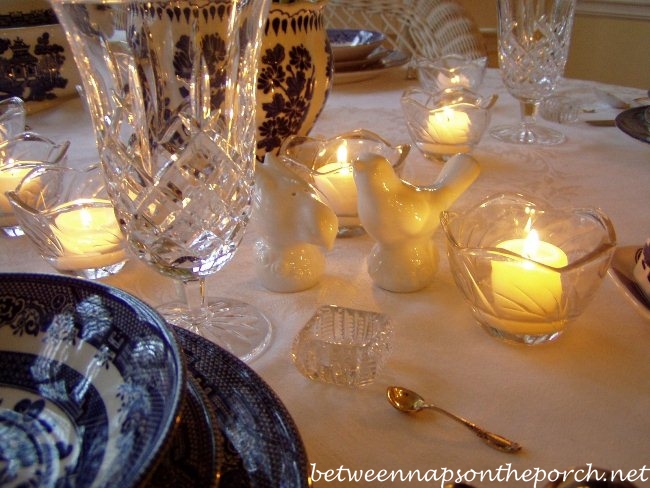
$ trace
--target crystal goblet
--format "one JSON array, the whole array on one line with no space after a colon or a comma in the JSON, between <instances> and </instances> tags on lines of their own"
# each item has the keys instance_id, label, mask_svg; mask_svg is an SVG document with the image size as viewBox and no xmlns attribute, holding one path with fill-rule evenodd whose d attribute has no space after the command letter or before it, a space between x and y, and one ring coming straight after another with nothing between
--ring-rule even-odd
<instances>
[{"instance_id":1,"label":"crystal goblet","mask_svg":"<svg viewBox=\"0 0 650 488\"><path fill-rule=\"evenodd\" d=\"M90 108L108 190L125 238L133 253L178 284L180 302L161 305L157 308L169 322L187 328L215 342L245 361L254 358L264 349L270 339L271 325L263 314L241 301L207 297L204 280L232 260L243 236L251 211L255 156L255 75L269 0L242 2L234 0L155 0L150 2L79 0L53 0L53 6L66 31L77 64L83 75L84 91Z\"/></svg>"},{"instance_id":2,"label":"crystal goblet","mask_svg":"<svg viewBox=\"0 0 650 488\"><path fill-rule=\"evenodd\" d=\"M538 125L536 119L539 103L552 94L563 75L568 53L576 0L498 0L498 47L500 72L504 83L510 94L520 101L521 120L518 125L508 125L495 127L490 132L493 137L504 142L526 144L556 145L565 141L565 135L554 129Z\"/></svg>"}]
</instances>

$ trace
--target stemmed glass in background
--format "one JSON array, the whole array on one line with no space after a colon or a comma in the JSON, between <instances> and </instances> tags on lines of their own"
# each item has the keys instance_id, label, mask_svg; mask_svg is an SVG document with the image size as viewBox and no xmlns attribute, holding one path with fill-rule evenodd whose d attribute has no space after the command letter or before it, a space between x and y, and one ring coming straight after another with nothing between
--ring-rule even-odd
<instances>
[{"instance_id":1,"label":"stemmed glass in background","mask_svg":"<svg viewBox=\"0 0 650 488\"><path fill-rule=\"evenodd\" d=\"M514 143L554 145L564 142L565 136L560 132L550 128L541 126L536 123L536 116L539 104L553 92L563 75L568 53L576 0L497 0L499 66L503 81L510 94L519 100L521 109L521 123L514 126L501 126L493 128L489 133L501 141Z\"/></svg>"},{"instance_id":2,"label":"stemmed glass in background","mask_svg":"<svg viewBox=\"0 0 650 488\"><path fill-rule=\"evenodd\" d=\"M120 225L132 252L163 274L176 280L186 300L157 307L169 322L186 327L222 346L245 361L258 355L270 340L271 326L265 317L249 305L235 300L211 299L205 294L205 278L224 267L232 258L242 238L249 219L255 159L255 75L269 0L156 0L142 3L129 0L53 0L54 10L65 29L84 83L84 90L91 113L107 185Z\"/></svg>"}]
</instances>

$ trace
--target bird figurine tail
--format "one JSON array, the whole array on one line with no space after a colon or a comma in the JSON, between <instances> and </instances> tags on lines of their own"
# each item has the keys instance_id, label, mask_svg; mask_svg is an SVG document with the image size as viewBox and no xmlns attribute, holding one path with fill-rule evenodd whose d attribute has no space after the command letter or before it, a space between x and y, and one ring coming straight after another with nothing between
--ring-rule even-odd
<instances>
[{"instance_id":1,"label":"bird figurine tail","mask_svg":"<svg viewBox=\"0 0 650 488\"><path fill-rule=\"evenodd\" d=\"M367 260L368 272L376 285L387 290L397 292L411 292L419 290L431 283L438 267L438 252L433 241L433 236L440 223L440 213L450 207L453 203L476 179L480 172L479 165L471 156L460 154L451 158L446 162L434 184L430 186L415 186L401 180L395 173L388 160L379 155L367 153L359 156L353 165L355 183L357 187L359 217L362 225L369 235L376 241Z\"/></svg>"}]
</instances>

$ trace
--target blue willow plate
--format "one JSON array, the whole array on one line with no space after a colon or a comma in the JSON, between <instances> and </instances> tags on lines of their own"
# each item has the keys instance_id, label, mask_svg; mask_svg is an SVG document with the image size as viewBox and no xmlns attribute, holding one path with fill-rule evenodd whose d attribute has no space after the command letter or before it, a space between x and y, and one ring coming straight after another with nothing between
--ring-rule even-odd
<instances>
[{"instance_id":1,"label":"blue willow plate","mask_svg":"<svg viewBox=\"0 0 650 488\"><path fill-rule=\"evenodd\" d=\"M130 487L142 484L149 477L172 438L186 385L182 355L173 333L158 314L145 304L125 292L96 283L63 276L24 274L0 274L0 458L2 462L0 485L23 486Z\"/></svg>"},{"instance_id":2,"label":"blue willow plate","mask_svg":"<svg viewBox=\"0 0 650 488\"><path fill-rule=\"evenodd\" d=\"M196 381L214 408L218 427L225 440L224 460L221 464L219 488L248 487L260 488L293 487L308 487L307 458L301 438L289 413L273 391L250 367L228 352L209 341L184 329L175 328L178 339L184 350L188 372Z\"/></svg>"},{"instance_id":3,"label":"blue willow plate","mask_svg":"<svg viewBox=\"0 0 650 488\"><path fill-rule=\"evenodd\" d=\"M217 424L215 415L210 403L197 383L190 375L188 379L185 399L181 413L179 424L170 443L169 449L163 454L158 467L146 486L153 488L208 488L217 486L219 475L222 469L224 461L225 441Z\"/></svg>"},{"instance_id":4,"label":"blue willow plate","mask_svg":"<svg viewBox=\"0 0 650 488\"><path fill-rule=\"evenodd\" d=\"M615 125L621 130L630 136L638 140L648 143L650 143L650 106L642 106L640 107L635 107L621 112L615 119Z\"/></svg>"},{"instance_id":5,"label":"blue willow plate","mask_svg":"<svg viewBox=\"0 0 650 488\"><path fill-rule=\"evenodd\" d=\"M381 44L385 40L385 35L380 32L366 30L348 29L327 29L327 35L331 46L333 58L335 63L346 61L357 60L365 58Z\"/></svg>"}]
</instances>

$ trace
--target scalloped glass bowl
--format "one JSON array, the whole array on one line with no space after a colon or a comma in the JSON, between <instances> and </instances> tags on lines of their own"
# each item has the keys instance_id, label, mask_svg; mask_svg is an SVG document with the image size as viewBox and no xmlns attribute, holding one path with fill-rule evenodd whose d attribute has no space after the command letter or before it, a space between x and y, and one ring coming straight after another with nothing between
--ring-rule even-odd
<instances>
[{"instance_id":1,"label":"scalloped glass bowl","mask_svg":"<svg viewBox=\"0 0 650 488\"><path fill-rule=\"evenodd\" d=\"M430 92L417 88L406 89L401 98L401 103L407 128L412 140L425 157L435 160L445 160L456 154L470 152L478 144L490 122L490 109L496 97L483 97L463 88L453 88L435 92Z\"/></svg>"},{"instance_id":2,"label":"scalloped glass bowl","mask_svg":"<svg viewBox=\"0 0 650 488\"><path fill-rule=\"evenodd\" d=\"M20 236L24 234L14 214L13 207L5 196L6 192L15 190L32 169L46 165L50 166L60 164L65 158L69 145L68 141L58 144L33 132L23 132L8 140L0 143L0 226L6 235L13 237Z\"/></svg>"},{"instance_id":3,"label":"scalloped glass bowl","mask_svg":"<svg viewBox=\"0 0 650 488\"><path fill-rule=\"evenodd\" d=\"M339 220L339 236L351 236L363 232L358 216L357 203L357 193L350 164L360 155L368 152L378 154L389 160L396 174L400 176L410 149L410 144L392 145L375 133L362 129L357 129L328 139L302 136L291 136L283 143L279 154L283 162L305 180L316 188L323 199L335 212ZM341 147L345 147L345 155L340 154Z\"/></svg>"},{"instance_id":4,"label":"scalloped glass bowl","mask_svg":"<svg viewBox=\"0 0 650 488\"><path fill-rule=\"evenodd\" d=\"M61 273L91 279L102 278L119 272L125 265L127 257L123 244L123 236L105 187L105 181L99 164L93 164L82 168L74 168L62 166L40 166L29 173L18 187L7 195L22 229L36 247L44 260Z\"/></svg>"},{"instance_id":5,"label":"scalloped glass bowl","mask_svg":"<svg viewBox=\"0 0 650 488\"><path fill-rule=\"evenodd\" d=\"M419 57L415 59L419 82L424 89L430 91L440 91L449 88L455 88L459 87L466 88L470 90L477 90L481 84L483 80L487 65L487 57L473 59L457 54L452 54L433 59Z\"/></svg>"},{"instance_id":6,"label":"scalloped glass bowl","mask_svg":"<svg viewBox=\"0 0 650 488\"><path fill-rule=\"evenodd\" d=\"M12 138L25 131L25 125L26 111L24 101L17 97L10 97L0 101L0 143Z\"/></svg>"},{"instance_id":7,"label":"scalloped glass bowl","mask_svg":"<svg viewBox=\"0 0 650 488\"><path fill-rule=\"evenodd\" d=\"M3 477L14 486L113 486L128 487L143 486L171 442L182 403L185 386L184 360L174 335L159 314L139 300L120 290L90 281L55 275L17 274L0 274L0 295L3 299L0 323L0 386L2 435Z\"/></svg>"},{"instance_id":8,"label":"scalloped glass bowl","mask_svg":"<svg viewBox=\"0 0 650 488\"><path fill-rule=\"evenodd\" d=\"M615 231L609 218L598 209L559 209L542 202L536 203L519 194L500 194L490 197L478 205L463 211L446 211L441 214L441 223L447 238L447 248L450 267L456 283L470 305L476 320L491 335L512 342L533 345L555 340L564 332L567 323L579 316L594 296L608 270L616 245ZM514 242L528 241L532 229L536 232L540 243L531 247L523 246L520 251Z\"/></svg>"}]
</instances>

